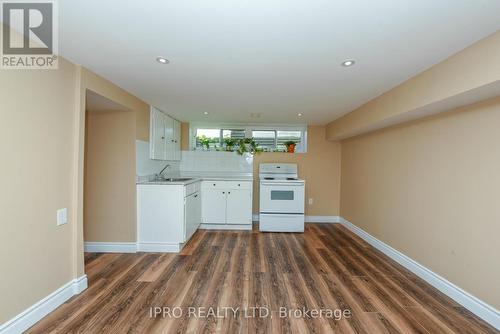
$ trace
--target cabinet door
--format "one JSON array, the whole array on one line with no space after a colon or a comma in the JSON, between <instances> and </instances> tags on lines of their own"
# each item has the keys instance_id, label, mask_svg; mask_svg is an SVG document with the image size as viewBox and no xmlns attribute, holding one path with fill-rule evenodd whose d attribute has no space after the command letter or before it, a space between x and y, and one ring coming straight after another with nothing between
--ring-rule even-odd
<instances>
[{"instance_id":1,"label":"cabinet door","mask_svg":"<svg viewBox=\"0 0 500 334\"><path fill-rule=\"evenodd\" d=\"M169 160L175 160L174 157L174 119L166 115L165 116L165 123L166 145L166 159Z\"/></svg>"},{"instance_id":2,"label":"cabinet door","mask_svg":"<svg viewBox=\"0 0 500 334\"><path fill-rule=\"evenodd\" d=\"M228 191L227 197L227 201L226 218L227 224L252 224L252 192L249 190L244 190L232 189Z\"/></svg>"},{"instance_id":3,"label":"cabinet door","mask_svg":"<svg viewBox=\"0 0 500 334\"><path fill-rule=\"evenodd\" d=\"M173 145L172 160L181 160L181 144L180 146L181 140L181 124L178 120L173 120Z\"/></svg>"},{"instance_id":4,"label":"cabinet door","mask_svg":"<svg viewBox=\"0 0 500 334\"><path fill-rule=\"evenodd\" d=\"M166 144L165 123L164 119L165 115L153 107L152 106L150 114L150 158L157 160L166 160Z\"/></svg>"},{"instance_id":5,"label":"cabinet door","mask_svg":"<svg viewBox=\"0 0 500 334\"><path fill-rule=\"evenodd\" d=\"M202 222L206 224L225 224L226 220L226 203L227 191L219 189L203 189L202 192Z\"/></svg>"}]
</instances>

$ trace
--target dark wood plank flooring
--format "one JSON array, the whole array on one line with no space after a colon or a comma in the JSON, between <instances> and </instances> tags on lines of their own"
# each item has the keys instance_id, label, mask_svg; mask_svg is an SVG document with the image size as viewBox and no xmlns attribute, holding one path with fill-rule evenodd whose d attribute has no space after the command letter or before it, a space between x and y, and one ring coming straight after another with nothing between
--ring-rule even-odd
<instances>
[{"instance_id":1,"label":"dark wood plank flooring","mask_svg":"<svg viewBox=\"0 0 500 334\"><path fill-rule=\"evenodd\" d=\"M260 233L256 231L198 231L180 254L139 253L135 254L84 254L89 285L87 290L71 299L31 328L27 333L371 333L498 333L495 329L372 247L339 224L307 224L305 234ZM151 317L152 307L171 307L170 315ZM323 310L323 314L295 313L290 317L278 311L284 306L287 312L297 312L305 310ZM348 311L352 315L339 319L327 311ZM217 313L204 318L200 311L210 312L210 307Z\"/></svg>"}]
</instances>

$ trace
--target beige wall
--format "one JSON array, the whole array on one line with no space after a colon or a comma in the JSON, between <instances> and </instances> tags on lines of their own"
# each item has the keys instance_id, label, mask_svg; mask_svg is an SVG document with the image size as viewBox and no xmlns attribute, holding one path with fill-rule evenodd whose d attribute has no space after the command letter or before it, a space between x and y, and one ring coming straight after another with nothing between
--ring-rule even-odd
<instances>
[{"instance_id":1,"label":"beige wall","mask_svg":"<svg viewBox=\"0 0 500 334\"><path fill-rule=\"evenodd\" d=\"M99 111L87 111L86 124L85 169L84 182L85 187L84 206L84 241L103 242L136 242L136 197L135 174L135 140L136 120L135 113L131 111Z\"/></svg>"},{"instance_id":2,"label":"beige wall","mask_svg":"<svg viewBox=\"0 0 500 334\"><path fill-rule=\"evenodd\" d=\"M2 213L0 240L0 266L5 274L0 277L0 323L7 321L73 279L84 274L83 257L83 199L85 108L85 92L90 89L135 111L134 135L139 139L149 138L149 108L147 104L92 72L59 58L59 70L18 70L1 71L0 80L0 151L2 155L1 171L4 177L0 194L0 209ZM56 210L60 208L68 208L68 225L56 226ZM136 172L130 182L134 184Z\"/></svg>"},{"instance_id":3,"label":"beige wall","mask_svg":"<svg viewBox=\"0 0 500 334\"><path fill-rule=\"evenodd\" d=\"M185 122L182 122L181 125L181 150L185 151L188 150L189 150L189 123Z\"/></svg>"},{"instance_id":4,"label":"beige wall","mask_svg":"<svg viewBox=\"0 0 500 334\"><path fill-rule=\"evenodd\" d=\"M500 97L447 114L376 132L342 142L342 167L341 216L462 288L500 310L500 244L497 239L500 234L500 130Z\"/></svg>"},{"instance_id":5,"label":"beige wall","mask_svg":"<svg viewBox=\"0 0 500 334\"><path fill-rule=\"evenodd\" d=\"M81 68L81 87L82 91L81 98L85 101L85 91L90 90L112 101L121 105L130 110L134 111L136 116L136 138L139 140L149 141L149 117L150 109L149 105L145 102L96 74L84 68ZM81 106L84 107L85 103L83 100Z\"/></svg>"},{"instance_id":6,"label":"beige wall","mask_svg":"<svg viewBox=\"0 0 500 334\"><path fill-rule=\"evenodd\" d=\"M77 69L74 65L60 58L58 70L1 70L0 79L0 144L2 183L0 193L1 230L0 237L0 325L51 293L73 278L73 251L74 247L72 214L75 208L72 201L74 164L74 153L73 140L75 136ZM68 208L69 224L56 226L56 210L60 208Z\"/></svg>"},{"instance_id":7,"label":"beige wall","mask_svg":"<svg viewBox=\"0 0 500 334\"><path fill-rule=\"evenodd\" d=\"M76 245L74 256L74 268L75 276L78 277L84 274L83 248L84 234L84 165L85 134L86 90L90 90L134 112L136 120L134 133L136 139L145 140L149 140L149 105L136 97L107 80L84 68L79 67L78 82L79 103L77 103L78 114L78 118L75 126L77 130L77 135L75 139L75 160L74 162L76 170L74 177L74 181L76 185L73 195L74 199L74 204L77 209L74 219L76 223L74 235L74 241ZM131 205L132 201L135 206L135 194L128 193L122 205ZM135 163L133 163L134 177L121 181L126 182L130 185L135 184ZM135 221L133 226L127 226L127 231L135 227ZM133 149L135 153L135 144Z\"/></svg>"},{"instance_id":8,"label":"beige wall","mask_svg":"<svg viewBox=\"0 0 500 334\"><path fill-rule=\"evenodd\" d=\"M270 162L282 162L297 163L299 170L299 176L306 180L306 215L333 216L339 215L340 177L340 144L336 142L330 142L325 139L325 127L321 126L308 126L308 146L307 153L287 154L289 153L262 153L254 157L254 187L253 212L258 213L259 207L258 168L259 163ZM307 200L309 197L314 199L314 205L308 205Z\"/></svg>"},{"instance_id":9,"label":"beige wall","mask_svg":"<svg viewBox=\"0 0 500 334\"><path fill-rule=\"evenodd\" d=\"M500 88L500 35L499 31L456 54L380 96L372 100L359 108L328 124L327 131L327 137L332 140L346 137L391 123L396 124L402 120L414 118L426 110L433 110L440 111L439 107L444 103L457 103L449 101L462 100L466 94L470 100L479 94L484 94L492 89L491 85L496 82L496 93Z\"/></svg>"}]
</instances>

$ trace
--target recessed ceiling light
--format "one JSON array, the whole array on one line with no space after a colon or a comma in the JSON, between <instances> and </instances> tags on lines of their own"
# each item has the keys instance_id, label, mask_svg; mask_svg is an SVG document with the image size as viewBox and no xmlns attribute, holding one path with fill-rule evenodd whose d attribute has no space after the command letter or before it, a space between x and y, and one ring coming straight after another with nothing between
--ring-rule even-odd
<instances>
[{"instance_id":1,"label":"recessed ceiling light","mask_svg":"<svg viewBox=\"0 0 500 334\"><path fill-rule=\"evenodd\" d=\"M162 64L168 64L169 62L169 60L163 57L159 56L156 58L157 62L158 62Z\"/></svg>"},{"instance_id":2,"label":"recessed ceiling light","mask_svg":"<svg viewBox=\"0 0 500 334\"><path fill-rule=\"evenodd\" d=\"M355 60L349 59L347 60L344 61L344 63L343 61L341 65L345 67L349 67L354 65L355 64Z\"/></svg>"},{"instance_id":3,"label":"recessed ceiling light","mask_svg":"<svg viewBox=\"0 0 500 334\"><path fill-rule=\"evenodd\" d=\"M208 115L210 113L206 111L202 113L205 115Z\"/></svg>"},{"instance_id":4,"label":"recessed ceiling light","mask_svg":"<svg viewBox=\"0 0 500 334\"><path fill-rule=\"evenodd\" d=\"M302 117L304 115L302 113L298 113L297 115L298 117Z\"/></svg>"}]
</instances>

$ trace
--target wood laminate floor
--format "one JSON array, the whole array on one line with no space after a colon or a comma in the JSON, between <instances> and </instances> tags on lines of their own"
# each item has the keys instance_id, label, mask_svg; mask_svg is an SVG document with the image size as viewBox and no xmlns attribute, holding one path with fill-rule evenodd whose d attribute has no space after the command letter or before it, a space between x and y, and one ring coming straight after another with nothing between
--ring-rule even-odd
<instances>
[{"instance_id":1,"label":"wood laminate floor","mask_svg":"<svg viewBox=\"0 0 500 334\"><path fill-rule=\"evenodd\" d=\"M447 297L370 246L339 224L307 224L305 234L264 233L245 231L198 231L180 254L139 253L135 254L104 254L86 253L85 260L89 286L87 290L71 299L30 329L30 333L359 333L497 333L496 330ZM170 315L152 317L152 307L159 307L166 312L170 308ZM338 320L339 311L349 316ZM307 313L316 310L322 314Z\"/></svg>"}]
</instances>

